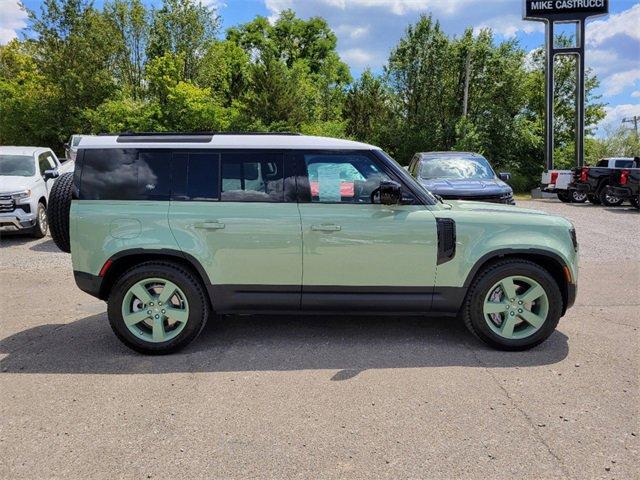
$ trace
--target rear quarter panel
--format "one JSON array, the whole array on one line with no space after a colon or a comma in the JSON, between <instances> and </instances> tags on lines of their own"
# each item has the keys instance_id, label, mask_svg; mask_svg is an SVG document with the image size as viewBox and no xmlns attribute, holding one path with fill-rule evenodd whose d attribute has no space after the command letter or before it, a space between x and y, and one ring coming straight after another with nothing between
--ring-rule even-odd
<instances>
[{"instance_id":1,"label":"rear quarter panel","mask_svg":"<svg viewBox=\"0 0 640 480\"><path fill-rule=\"evenodd\" d=\"M163 249L180 250L170 230L168 220L169 201L136 201L72 200L70 219L72 261L74 270L97 275L107 259L119 252L129 249Z\"/></svg>"}]
</instances>

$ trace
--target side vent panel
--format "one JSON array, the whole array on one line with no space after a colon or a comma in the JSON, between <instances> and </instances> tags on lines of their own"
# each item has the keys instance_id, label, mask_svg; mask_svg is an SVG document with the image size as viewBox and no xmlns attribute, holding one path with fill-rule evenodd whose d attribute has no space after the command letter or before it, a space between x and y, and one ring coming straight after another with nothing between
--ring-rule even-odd
<instances>
[{"instance_id":1,"label":"side vent panel","mask_svg":"<svg viewBox=\"0 0 640 480\"><path fill-rule=\"evenodd\" d=\"M456 229L455 220L448 218L437 218L437 233L438 241L437 264L439 265L447 262L454 258L456 249Z\"/></svg>"}]
</instances>

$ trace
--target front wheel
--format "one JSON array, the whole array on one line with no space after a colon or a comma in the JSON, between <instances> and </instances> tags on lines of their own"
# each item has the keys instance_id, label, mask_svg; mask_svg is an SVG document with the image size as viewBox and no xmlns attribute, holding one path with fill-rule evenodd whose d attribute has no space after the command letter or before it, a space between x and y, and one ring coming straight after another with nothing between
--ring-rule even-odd
<instances>
[{"instance_id":1,"label":"front wheel","mask_svg":"<svg viewBox=\"0 0 640 480\"><path fill-rule=\"evenodd\" d=\"M141 353L155 355L172 353L184 347L196 338L204 327L209 314L209 304L201 284L192 273L177 264L169 262L145 262L124 273L117 281L108 299L108 315L111 326L117 337L128 347Z\"/></svg>"},{"instance_id":2,"label":"front wheel","mask_svg":"<svg viewBox=\"0 0 640 480\"><path fill-rule=\"evenodd\" d=\"M634 208L639 209L640 209L640 196L635 196L630 199L631 206L632 205Z\"/></svg>"},{"instance_id":3,"label":"front wheel","mask_svg":"<svg viewBox=\"0 0 640 480\"><path fill-rule=\"evenodd\" d=\"M46 236L48 229L48 224L47 211L45 207L42 203L39 203L37 209L36 218L36 222L35 226L31 229L31 235L36 238L42 238Z\"/></svg>"},{"instance_id":4,"label":"front wheel","mask_svg":"<svg viewBox=\"0 0 640 480\"><path fill-rule=\"evenodd\" d=\"M494 348L505 350L524 350L536 346L548 338L557 326L562 310L562 297L559 286L548 271L534 263L525 260L507 259L493 264L483 269L474 280L468 292L463 309L463 316L466 327L477 337Z\"/></svg>"},{"instance_id":5,"label":"front wheel","mask_svg":"<svg viewBox=\"0 0 640 480\"><path fill-rule=\"evenodd\" d=\"M574 203L585 203L587 199L587 194L583 192L576 190L571 190L570 197L571 195L571 201Z\"/></svg>"}]
</instances>

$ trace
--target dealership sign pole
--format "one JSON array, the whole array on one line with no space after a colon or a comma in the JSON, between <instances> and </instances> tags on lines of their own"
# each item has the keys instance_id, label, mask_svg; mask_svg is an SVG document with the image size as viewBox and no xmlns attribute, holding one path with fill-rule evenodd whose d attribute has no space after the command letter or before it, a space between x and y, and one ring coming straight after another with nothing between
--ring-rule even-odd
<instances>
[{"instance_id":1,"label":"dealership sign pole","mask_svg":"<svg viewBox=\"0 0 640 480\"><path fill-rule=\"evenodd\" d=\"M545 120L545 161L547 170L553 169L554 134L554 60L556 55L574 55L576 59L575 153L576 166L582 166L584 159L584 61L585 35L585 22L587 18L607 14L610 0L524 0L523 20L545 21L545 49L546 53L545 64L545 101L546 105ZM576 30L576 39L575 46L566 48L556 48L554 42L554 24L575 24Z\"/></svg>"}]
</instances>

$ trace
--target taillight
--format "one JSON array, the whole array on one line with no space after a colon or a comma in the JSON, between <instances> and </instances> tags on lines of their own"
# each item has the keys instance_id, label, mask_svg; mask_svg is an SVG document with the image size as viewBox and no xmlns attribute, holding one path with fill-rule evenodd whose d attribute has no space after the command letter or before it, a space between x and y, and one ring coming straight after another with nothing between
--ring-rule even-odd
<instances>
[{"instance_id":1,"label":"taillight","mask_svg":"<svg viewBox=\"0 0 640 480\"><path fill-rule=\"evenodd\" d=\"M622 185L626 185L628 181L629 170L622 170L621 173L620 180L620 184Z\"/></svg>"},{"instance_id":2,"label":"taillight","mask_svg":"<svg viewBox=\"0 0 640 480\"><path fill-rule=\"evenodd\" d=\"M580 177L580 181L585 182L587 181L588 177L588 172L589 168L587 167L583 167L581 170Z\"/></svg>"},{"instance_id":3,"label":"taillight","mask_svg":"<svg viewBox=\"0 0 640 480\"><path fill-rule=\"evenodd\" d=\"M556 184L557 182L558 176L558 172L556 171L551 173L550 182L552 184Z\"/></svg>"}]
</instances>

